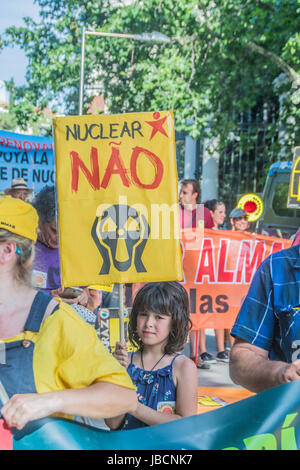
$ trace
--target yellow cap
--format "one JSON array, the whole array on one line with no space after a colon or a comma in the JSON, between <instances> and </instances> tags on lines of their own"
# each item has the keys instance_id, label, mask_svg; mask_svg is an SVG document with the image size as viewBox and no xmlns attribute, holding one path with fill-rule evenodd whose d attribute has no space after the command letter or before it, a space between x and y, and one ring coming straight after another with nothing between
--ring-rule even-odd
<instances>
[{"instance_id":1,"label":"yellow cap","mask_svg":"<svg viewBox=\"0 0 300 470\"><path fill-rule=\"evenodd\" d=\"M35 243L37 238L38 215L34 207L28 203L16 198L10 196L6 196L0 199L0 228L5 229L18 235L33 240Z\"/></svg>"}]
</instances>

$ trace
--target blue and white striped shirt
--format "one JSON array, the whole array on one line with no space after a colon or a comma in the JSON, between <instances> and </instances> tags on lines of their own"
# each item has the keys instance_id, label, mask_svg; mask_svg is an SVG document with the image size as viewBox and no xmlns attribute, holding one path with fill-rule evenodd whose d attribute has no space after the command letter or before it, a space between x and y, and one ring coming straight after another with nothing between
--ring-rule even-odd
<instances>
[{"instance_id":1,"label":"blue and white striped shirt","mask_svg":"<svg viewBox=\"0 0 300 470\"><path fill-rule=\"evenodd\" d=\"M275 359L290 362L300 358L300 244L272 254L261 264L255 274L247 295L242 305L231 334L239 337L252 344L268 351L270 359Z\"/></svg>"}]
</instances>

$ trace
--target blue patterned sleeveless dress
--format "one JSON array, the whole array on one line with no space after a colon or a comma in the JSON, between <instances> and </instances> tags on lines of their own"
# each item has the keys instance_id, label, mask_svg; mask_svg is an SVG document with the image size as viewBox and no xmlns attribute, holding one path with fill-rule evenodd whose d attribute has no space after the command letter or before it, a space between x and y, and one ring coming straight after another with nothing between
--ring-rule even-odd
<instances>
[{"instance_id":1,"label":"blue patterned sleeveless dress","mask_svg":"<svg viewBox=\"0 0 300 470\"><path fill-rule=\"evenodd\" d=\"M171 414L175 414L176 404L176 388L173 381L173 364L175 360L181 354L178 354L173 358L171 363L163 368L152 371L143 370L132 363L134 352L131 356L131 361L127 369L127 371L137 389L137 394L139 402L157 411ZM122 429L126 430L149 426L148 425L129 414L126 414Z\"/></svg>"}]
</instances>

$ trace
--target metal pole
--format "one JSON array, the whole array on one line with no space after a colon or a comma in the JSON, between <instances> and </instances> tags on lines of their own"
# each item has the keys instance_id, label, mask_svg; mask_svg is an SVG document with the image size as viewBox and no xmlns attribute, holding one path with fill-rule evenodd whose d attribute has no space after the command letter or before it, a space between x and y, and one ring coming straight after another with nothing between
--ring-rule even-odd
<instances>
[{"instance_id":1,"label":"metal pole","mask_svg":"<svg viewBox=\"0 0 300 470\"><path fill-rule=\"evenodd\" d=\"M9 398L5 388L4 387L2 382L0 380L0 399L3 405L5 405L9 400Z\"/></svg>"},{"instance_id":2,"label":"metal pole","mask_svg":"<svg viewBox=\"0 0 300 470\"><path fill-rule=\"evenodd\" d=\"M119 308L120 328L120 342L123 343L125 342L125 337L124 318L124 283L123 285L122 283L118 285L119 291Z\"/></svg>"},{"instance_id":3,"label":"metal pole","mask_svg":"<svg viewBox=\"0 0 300 470\"><path fill-rule=\"evenodd\" d=\"M81 49L81 62L80 77L80 81L79 100L79 115L82 115L83 105L83 97L84 77L84 71L85 51L85 36L86 32L84 26L82 29Z\"/></svg>"},{"instance_id":4,"label":"metal pole","mask_svg":"<svg viewBox=\"0 0 300 470\"><path fill-rule=\"evenodd\" d=\"M137 35L126 34L120 33L115 33L91 31L86 31L85 34L88 35L92 35L106 37L115 37L132 39L136 39L138 38Z\"/></svg>"},{"instance_id":5,"label":"metal pole","mask_svg":"<svg viewBox=\"0 0 300 470\"><path fill-rule=\"evenodd\" d=\"M114 33L95 31L86 31L84 26L82 29L81 52L81 61L80 80L79 103L79 115L82 115L83 105L83 99L84 77L84 72L85 50L85 35L91 35L103 37L111 37L129 39L137 40L142 42L147 41L153 42L151 41L164 42L170 42L170 38L160 33L154 32L149 35L145 34L138 35L119 33Z\"/></svg>"},{"instance_id":6,"label":"metal pole","mask_svg":"<svg viewBox=\"0 0 300 470\"><path fill-rule=\"evenodd\" d=\"M100 32L94 31L86 31L84 27L82 27L81 53L81 60L80 79L79 102L79 115L82 115L83 109L83 100L84 78L84 72L85 50L85 35L92 35L106 37L113 37L130 39L139 40L148 40L141 35L137 35L117 33ZM124 284L120 283L119 286L119 306L120 328L120 340L122 344L125 340L124 315ZM158 42L164 42L166 39L169 40L169 38L165 37L164 41L162 39Z\"/></svg>"}]
</instances>

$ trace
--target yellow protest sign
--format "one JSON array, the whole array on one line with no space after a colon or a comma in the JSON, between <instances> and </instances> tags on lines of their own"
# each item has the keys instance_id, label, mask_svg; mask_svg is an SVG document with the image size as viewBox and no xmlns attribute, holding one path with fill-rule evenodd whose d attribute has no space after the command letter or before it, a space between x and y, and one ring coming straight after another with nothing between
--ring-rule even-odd
<instances>
[{"instance_id":1,"label":"yellow protest sign","mask_svg":"<svg viewBox=\"0 0 300 470\"><path fill-rule=\"evenodd\" d=\"M299 146L295 148L291 176L290 180L287 207L290 208L300 208L300 148Z\"/></svg>"},{"instance_id":2,"label":"yellow protest sign","mask_svg":"<svg viewBox=\"0 0 300 470\"><path fill-rule=\"evenodd\" d=\"M182 268L180 244L174 122L172 110L151 113L131 113L120 115L98 115L59 117L53 119L54 135L59 235L61 266L61 278L63 286L157 281L182 279Z\"/></svg>"},{"instance_id":3,"label":"yellow protest sign","mask_svg":"<svg viewBox=\"0 0 300 470\"><path fill-rule=\"evenodd\" d=\"M97 333L101 341L106 348L110 352L115 352L116 342L120 341L120 327L119 308L99 308L97 314L97 322L96 327ZM128 330L129 314L128 309L125 309L124 314L124 325L125 335L124 339L126 343L126 347L128 352L136 351L136 349L130 342L128 338Z\"/></svg>"}]
</instances>

